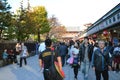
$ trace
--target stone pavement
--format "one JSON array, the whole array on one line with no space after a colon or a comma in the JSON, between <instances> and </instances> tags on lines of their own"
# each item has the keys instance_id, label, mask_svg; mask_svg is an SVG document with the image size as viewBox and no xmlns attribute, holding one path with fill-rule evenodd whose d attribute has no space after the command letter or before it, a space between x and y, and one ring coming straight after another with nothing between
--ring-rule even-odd
<instances>
[{"instance_id":1,"label":"stone pavement","mask_svg":"<svg viewBox=\"0 0 120 80\"><path fill-rule=\"evenodd\" d=\"M28 60L28 64L26 67L24 64L22 68L21 69L18 65L14 64L10 65L2 68L0 68L0 80L44 80L43 77L42 72L40 72L38 61L38 56L33 56L35 57L31 57L26 60ZM63 68L63 69L65 72L66 78L63 80L74 80L74 78L73 71L71 67L67 65L66 64ZM108 80L120 80L120 73L116 73L110 72L110 79ZM92 69L90 69L89 74L89 80L95 80L95 75ZM83 79L81 71L79 71L78 80L83 80Z\"/></svg>"}]
</instances>

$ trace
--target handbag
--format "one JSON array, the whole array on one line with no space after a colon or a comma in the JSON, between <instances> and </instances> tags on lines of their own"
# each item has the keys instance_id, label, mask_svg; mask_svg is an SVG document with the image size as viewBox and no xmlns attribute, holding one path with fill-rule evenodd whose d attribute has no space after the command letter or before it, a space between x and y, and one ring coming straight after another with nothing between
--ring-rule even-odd
<instances>
[{"instance_id":1,"label":"handbag","mask_svg":"<svg viewBox=\"0 0 120 80\"><path fill-rule=\"evenodd\" d=\"M64 76L65 78L64 71L61 71L57 62L54 61L54 54L53 56L54 52L52 52L51 61L51 66L49 68L49 75L51 79L52 77L52 80L63 80Z\"/></svg>"},{"instance_id":2,"label":"handbag","mask_svg":"<svg viewBox=\"0 0 120 80\"><path fill-rule=\"evenodd\" d=\"M73 64L74 59L75 58L71 57L69 59L68 57L67 63L72 64Z\"/></svg>"}]
</instances>

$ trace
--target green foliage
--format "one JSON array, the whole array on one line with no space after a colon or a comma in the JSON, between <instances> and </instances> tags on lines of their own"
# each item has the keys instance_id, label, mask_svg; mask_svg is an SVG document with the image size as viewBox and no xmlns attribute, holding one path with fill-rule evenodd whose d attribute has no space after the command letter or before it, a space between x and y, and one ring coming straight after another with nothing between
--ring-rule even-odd
<instances>
[{"instance_id":1,"label":"green foliage","mask_svg":"<svg viewBox=\"0 0 120 80\"><path fill-rule=\"evenodd\" d=\"M33 21L35 24L35 26L37 30L40 29L40 33L42 34L48 32L49 32L50 28L49 27L49 23L47 17L47 12L44 6L37 6L39 7L34 7L33 10Z\"/></svg>"},{"instance_id":2,"label":"green foliage","mask_svg":"<svg viewBox=\"0 0 120 80\"><path fill-rule=\"evenodd\" d=\"M0 3L0 28L4 28L9 26L10 25L11 17L12 16L9 10L11 9L10 5L8 5L7 0L1 0Z\"/></svg>"},{"instance_id":3,"label":"green foliage","mask_svg":"<svg viewBox=\"0 0 120 80\"><path fill-rule=\"evenodd\" d=\"M57 42L58 40L56 38L52 38L52 42Z\"/></svg>"},{"instance_id":4,"label":"green foliage","mask_svg":"<svg viewBox=\"0 0 120 80\"><path fill-rule=\"evenodd\" d=\"M32 13L31 11L32 16L30 17L32 17L32 21L34 24L35 30L34 28L35 34L39 35L38 36L38 41L40 41L40 34L48 33L50 30L49 22L47 16L47 12L44 6L37 6L39 7L34 7Z\"/></svg>"},{"instance_id":5,"label":"green foliage","mask_svg":"<svg viewBox=\"0 0 120 80\"><path fill-rule=\"evenodd\" d=\"M5 36L4 37L9 40L13 39L17 39L19 41L24 41L29 39L29 35L33 34L36 35L36 34L38 35L38 39L40 39L40 34L48 33L50 30L49 22L47 16L47 12L44 6L42 6L34 7L32 10L24 9L22 5L21 4L21 8L17 11L17 14L11 14L11 12L9 11L11 8L9 4L8 5L7 0L0 0L0 36L1 38L1 34L5 34Z\"/></svg>"},{"instance_id":6,"label":"green foliage","mask_svg":"<svg viewBox=\"0 0 120 80\"><path fill-rule=\"evenodd\" d=\"M24 41L28 39L29 37L29 30L27 29L31 29L26 26L27 24L26 17L27 19L26 10L19 10L17 14L16 15L15 14L12 22L13 24L12 23L11 27L9 27L8 31L8 35L11 36L10 33L11 35L10 30L10 28L14 29L13 30L14 35L15 33L14 37L17 38L18 41Z\"/></svg>"},{"instance_id":7,"label":"green foliage","mask_svg":"<svg viewBox=\"0 0 120 80\"><path fill-rule=\"evenodd\" d=\"M12 14L11 16L10 10L11 8L7 1L8 0L0 0L0 40L2 38L1 33L2 35L3 30L7 29L7 26L8 28L11 24Z\"/></svg>"},{"instance_id":8,"label":"green foliage","mask_svg":"<svg viewBox=\"0 0 120 80\"><path fill-rule=\"evenodd\" d=\"M8 40L16 39L15 38L16 34L15 34L14 30L15 32L15 27L10 26L10 27L4 30L3 33L7 35L4 35L4 37Z\"/></svg>"}]
</instances>

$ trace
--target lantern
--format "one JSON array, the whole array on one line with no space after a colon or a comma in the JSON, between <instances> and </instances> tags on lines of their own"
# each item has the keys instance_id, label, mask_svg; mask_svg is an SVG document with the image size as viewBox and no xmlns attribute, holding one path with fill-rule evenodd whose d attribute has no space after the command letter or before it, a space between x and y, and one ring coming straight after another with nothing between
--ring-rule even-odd
<instances>
[{"instance_id":1,"label":"lantern","mask_svg":"<svg viewBox=\"0 0 120 80\"><path fill-rule=\"evenodd\" d=\"M103 35L106 36L108 36L108 31L106 29L104 32L103 30Z\"/></svg>"}]
</instances>

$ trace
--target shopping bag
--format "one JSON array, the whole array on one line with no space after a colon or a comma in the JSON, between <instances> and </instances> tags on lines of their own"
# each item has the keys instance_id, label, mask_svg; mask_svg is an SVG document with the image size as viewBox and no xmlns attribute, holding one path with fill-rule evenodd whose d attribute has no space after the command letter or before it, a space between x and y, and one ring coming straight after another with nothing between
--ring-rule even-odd
<instances>
[{"instance_id":1,"label":"shopping bag","mask_svg":"<svg viewBox=\"0 0 120 80\"><path fill-rule=\"evenodd\" d=\"M68 57L67 63L72 64L73 64L74 59L75 58L71 57L69 59Z\"/></svg>"}]
</instances>

